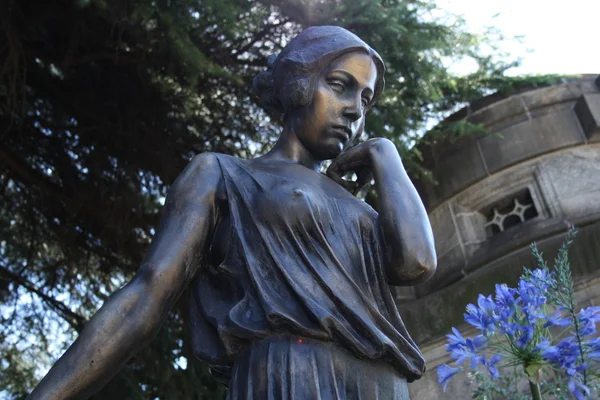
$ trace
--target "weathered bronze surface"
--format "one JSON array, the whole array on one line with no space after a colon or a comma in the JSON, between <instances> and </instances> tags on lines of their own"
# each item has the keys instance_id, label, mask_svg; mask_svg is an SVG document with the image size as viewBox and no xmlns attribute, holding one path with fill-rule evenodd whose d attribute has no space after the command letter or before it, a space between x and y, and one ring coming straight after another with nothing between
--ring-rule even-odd
<instances>
[{"instance_id":1,"label":"weathered bronze surface","mask_svg":"<svg viewBox=\"0 0 600 400\"><path fill-rule=\"evenodd\" d=\"M278 142L266 155L246 161L226 155L207 153L195 157L170 188L159 228L140 270L131 282L112 296L90 321L84 331L30 395L30 399L86 399L111 379L125 362L154 337L174 302L189 285L194 351L229 388L229 399L408 399L407 383L420 377L425 370L422 355L410 337L396 308L388 285L413 285L427 280L435 271L436 261L432 233L424 207L404 168L395 146L387 139L372 139L351 147L363 130L366 113L383 89L384 64L378 54L356 36L340 27L313 27L302 32L276 57L270 58L268 70L255 78L254 88L265 107L284 116L284 127ZM353 195L369 180L375 180L379 213ZM325 175L319 172L323 161L333 159ZM358 174L357 183L342 179L350 172Z\"/></svg>"}]
</instances>

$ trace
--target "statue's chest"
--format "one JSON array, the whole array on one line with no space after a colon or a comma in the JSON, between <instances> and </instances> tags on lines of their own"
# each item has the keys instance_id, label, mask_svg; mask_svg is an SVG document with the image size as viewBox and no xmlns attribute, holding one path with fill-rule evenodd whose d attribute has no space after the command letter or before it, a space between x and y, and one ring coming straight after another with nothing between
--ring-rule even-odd
<instances>
[{"instance_id":1,"label":"statue's chest","mask_svg":"<svg viewBox=\"0 0 600 400\"><path fill-rule=\"evenodd\" d=\"M272 223L277 224L282 223L295 225L300 224L304 226L315 223L322 224L327 224L340 217L339 208L335 199L328 197L315 188L302 182L275 179L267 185L263 185L252 197L252 207L265 223Z\"/></svg>"},{"instance_id":2,"label":"statue's chest","mask_svg":"<svg viewBox=\"0 0 600 400\"><path fill-rule=\"evenodd\" d=\"M319 187L299 181L294 181L283 179L274 179L267 185L263 185L252 197L251 205L252 209L260 219L259 223L268 225L275 229L282 226L288 229L311 232L315 229L328 234L335 234L341 230L368 229L374 222L374 214L371 208L360 200L350 195L343 197L332 197Z\"/></svg>"}]
</instances>

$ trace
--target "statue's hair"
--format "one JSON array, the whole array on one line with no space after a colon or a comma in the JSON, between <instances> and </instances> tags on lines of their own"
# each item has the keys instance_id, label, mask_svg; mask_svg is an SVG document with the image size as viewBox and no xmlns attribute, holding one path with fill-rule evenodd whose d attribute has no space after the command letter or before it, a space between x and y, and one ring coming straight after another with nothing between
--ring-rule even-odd
<instances>
[{"instance_id":1,"label":"statue's hair","mask_svg":"<svg viewBox=\"0 0 600 400\"><path fill-rule=\"evenodd\" d=\"M253 81L253 89L263 107L270 113L274 115L284 115L287 110L309 104L313 96L316 82L323 71L333 60L345 54L358 51L370 55L376 65L377 77L373 99L369 106L372 106L383 90L385 82L384 78L385 66L379 54L358 37L344 28L333 26L317 26L306 29L299 34L284 48L280 54L270 56L267 63L267 70L258 74Z\"/></svg>"}]
</instances>

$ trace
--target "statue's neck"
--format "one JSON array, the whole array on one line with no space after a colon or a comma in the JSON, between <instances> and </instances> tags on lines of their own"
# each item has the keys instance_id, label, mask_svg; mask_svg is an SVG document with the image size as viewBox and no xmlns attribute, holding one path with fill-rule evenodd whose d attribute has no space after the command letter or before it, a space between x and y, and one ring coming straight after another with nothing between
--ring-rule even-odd
<instances>
[{"instance_id":1,"label":"statue's neck","mask_svg":"<svg viewBox=\"0 0 600 400\"><path fill-rule=\"evenodd\" d=\"M298 164L302 165L315 171L320 171L322 160L315 159L312 155L304 146L299 139L291 127L285 126L282 133L273 148L260 158L267 159L276 160Z\"/></svg>"}]
</instances>

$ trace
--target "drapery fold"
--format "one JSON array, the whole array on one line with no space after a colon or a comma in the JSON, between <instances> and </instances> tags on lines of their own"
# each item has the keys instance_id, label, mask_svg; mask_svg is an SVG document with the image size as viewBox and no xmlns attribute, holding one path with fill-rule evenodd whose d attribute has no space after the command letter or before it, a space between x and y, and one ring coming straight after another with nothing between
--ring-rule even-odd
<instances>
[{"instance_id":1,"label":"drapery fold","mask_svg":"<svg viewBox=\"0 0 600 400\"><path fill-rule=\"evenodd\" d=\"M349 194L345 197L332 198L315 186L255 167L251 162L220 154L218 158L223 178L231 224L227 256L221 265L202 268L195 280L191 292L191 320L195 354L222 374L224 380L228 380L237 357L252 348L252 344L266 338L283 334L313 339L339 346L360 359L383 361L409 381L420 378L425 369L423 357L408 333L399 315L384 274L381 240L379 236L378 215L370 206Z\"/></svg>"}]
</instances>

